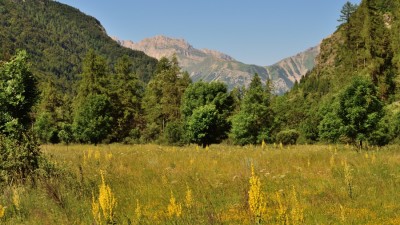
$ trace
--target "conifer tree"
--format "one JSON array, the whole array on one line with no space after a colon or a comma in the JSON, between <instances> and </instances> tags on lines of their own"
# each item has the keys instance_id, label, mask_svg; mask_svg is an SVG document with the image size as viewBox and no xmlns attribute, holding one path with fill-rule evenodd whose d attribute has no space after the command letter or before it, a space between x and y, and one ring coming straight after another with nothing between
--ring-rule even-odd
<instances>
[{"instance_id":1,"label":"conifer tree","mask_svg":"<svg viewBox=\"0 0 400 225\"><path fill-rule=\"evenodd\" d=\"M141 103L144 93L144 84L133 72L133 64L126 55L118 60L114 68L115 72L111 81L110 95L111 99L111 105L113 112L113 116L115 120L113 128L112 138L116 141L123 141L133 130L141 128L142 124L142 112Z\"/></svg>"},{"instance_id":2,"label":"conifer tree","mask_svg":"<svg viewBox=\"0 0 400 225\"><path fill-rule=\"evenodd\" d=\"M181 99L185 89L189 85L190 81L188 74L182 74L176 56L175 56L170 60L164 58L160 59L156 69L156 73L152 80L148 84L144 95L142 107L144 111L147 124L147 128L145 132L145 139L153 139L163 132L169 122L179 120L181 117L180 111Z\"/></svg>"},{"instance_id":3,"label":"conifer tree","mask_svg":"<svg viewBox=\"0 0 400 225\"><path fill-rule=\"evenodd\" d=\"M75 138L79 141L89 143L97 144L107 138L111 131L113 119L110 99L108 95L109 94L108 85L106 85L106 76L109 71L108 67L104 58L95 54L93 50L90 50L84 60L82 78L79 85L77 96L74 101L74 115L73 130Z\"/></svg>"},{"instance_id":4,"label":"conifer tree","mask_svg":"<svg viewBox=\"0 0 400 225\"><path fill-rule=\"evenodd\" d=\"M267 139L272 125L272 121L273 117L272 112L270 105L271 91L269 84L265 87L264 87L258 74L256 73L251 82L249 87L244 96L241 106L241 111L232 118L232 126L231 135L235 143L242 145L249 144L261 143L262 140Z\"/></svg>"},{"instance_id":5,"label":"conifer tree","mask_svg":"<svg viewBox=\"0 0 400 225\"><path fill-rule=\"evenodd\" d=\"M357 4L352 4L351 2L347 1L343 6L341 10L341 14L339 20L338 18L338 22L343 23L341 24L349 23L350 19L350 18L355 11L357 10L358 6Z\"/></svg>"}]
</instances>

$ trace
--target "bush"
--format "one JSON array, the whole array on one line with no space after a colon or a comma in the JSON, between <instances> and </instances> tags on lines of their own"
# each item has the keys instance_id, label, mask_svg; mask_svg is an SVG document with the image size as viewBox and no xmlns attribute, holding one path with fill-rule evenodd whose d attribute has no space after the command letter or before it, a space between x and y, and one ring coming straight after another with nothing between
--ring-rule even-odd
<instances>
[{"instance_id":1,"label":"bush","mask_svg":"<svg viewBox=\"0 0 400 225\"><path fill-rule=\"evenodd\" d=\"M67 144L69 144L72 140L73 142L73 137L72 126L69 124L63 124L62 127L61 131L58 134L59 139L62 143Z\"/></svg>"},{"instance_id":2,"label":"bush","mask_svg":"<svg viewBox=\"0 0 400 225\"><path fill-rule=\"evenodd\" d=\"M106 140L106 139L111 132L113 121L111 114L110 101L109 97L105 95L89 95L79 109L74 119L75 119L73 127L74 134L77 140L85 143L89 143L96 144Z\"/></svg>"},{"instance_id":3,"label":"bush","mask_svg":"<svg viewBox=\"0 0 400 225\"><path fill-rule=\"evenodd\" d=\"M20 139L11 138L0 134L0 180L10 182L17 180L23 181L34 172L39 168L40 150L38 145L36 141L27 133L22 134Z\"/></svg>"},{"instance_id":4,"label":"bush","mask_svg":"<svg viewBox=\"0 0 400 225\"><path fill-rule=\"evenodd\" d=\"M142 141L146 143L149 142L157 140L161 131L160 127L155 123L151 123L146 125L148 126L143 130L141 138Z\"/></svg>"},{"instance_id":5,"label":"bush","mask_svg":"<svg viewBox=\"0 0 400 225\"><path fill-rule=\"evenodd\" d=\"M165 128L164 135L163 134L166 143L169 144L174 144L179 145L183 144L184 140L183 136L184 132L182 123L180 122L169 122L166 126Z\"/></svg>"},{"instance_id":6,"label":"bush","mask_svg":"<svg viewBox=\"0 0 400 225\"><path fill-rule=\"evenodd\" d=\"M278 133L276 137L277 142L279 142L285 145L289 145L289 144L293 145L296 144L297 140L299 137L299 133L295 130L286 130Z\"/></svg>"}]
</instances>

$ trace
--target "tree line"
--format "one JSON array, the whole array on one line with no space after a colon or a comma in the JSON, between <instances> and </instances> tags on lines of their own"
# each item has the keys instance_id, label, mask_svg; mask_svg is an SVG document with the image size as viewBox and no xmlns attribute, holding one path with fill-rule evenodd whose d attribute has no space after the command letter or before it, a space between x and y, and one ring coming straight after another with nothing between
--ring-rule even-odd
<instances>
[{"instance_id":1,"label":"tree line","mask_svg":"<svg viewBox=\"0 0 400 225\"><path fill-rule=\"evenodd\" d=\"M21 131L30 129L40 143L88 143L92 144L117 142L126 143L147 143L152 142L176 145L194 143L205 147L214 143L226 142L239 145L256 144L263 142L272 143L295 144L301 135L301 128L284 128L281 120L286 111L280 111L283 105L288 108L287 96L278 97L271 94L273 88L270 82L263 84L256 73L248 88L237 88L229 92L225 84L218 82L207 83L200 81L193 84L187 72L182 71L175 56L171 59L163 58L159 61L153 78L146 84L135 75L132 64L128 57L121 57L111 69L104 58L91 50L87 54L84 60L81 77L74 96L70 98L61 92L51 80L41 84L39 88L26 62L27 54L21 51L9 62L1 63L1 113L0 130L3 135L21 138ZM375 145L384 145L397 138L400 131L400 112L395 115L392 123L388 121L378 90L371 80L360 77L356 77L345 90L340 93L334 102L314 114L321 117L320 122L313 127L320 141L356 143L362 146L363 141Z\"/></svg>"},{"instance_id":2,"label":"tree line","mask_svg":"<svg viewBox=\"0 0 400 225\"><path fill-rule=\"evenodd\" d=\"M400 30L399 3L385 0L362 1L360 7L347 2L343 8L338 31L322 43L317 66L286 94L282 96L271 95L273 87L270 82L262 83L256 73L249 87L237 87L231 91L221 82L192 82L187 72L182 71L176 58L163 58L157 62L155 69L148 80L142 78L137 63L128 56L111 59L97 50L91 50L86 53L77 79L72 88L65 91L55 78L32 75L27 59L28 55L23 51L1 63L1 106L0 131L7 136L17 136L12 130L31 130L41 143L89 143L93 144L118 142L125 143L147 143L152 142L179 145L193 143L205 146L223 141L237 145L258 144L262 142L287 144L325 142L382 145L399 142L400 127L399 96L399 60L398 30ZM21 79L21 74L30 74L28 80Z\"/></svg>"}]
</instances>

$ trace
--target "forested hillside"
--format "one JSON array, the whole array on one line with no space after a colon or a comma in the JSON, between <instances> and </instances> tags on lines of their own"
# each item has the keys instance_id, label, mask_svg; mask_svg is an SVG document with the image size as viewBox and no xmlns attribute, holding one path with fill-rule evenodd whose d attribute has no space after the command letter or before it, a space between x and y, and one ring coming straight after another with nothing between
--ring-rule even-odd
<instances>
[{"instance_id":1,"label":"forested hillside","mask_svg":"<svg viewBox=\"0 0 400 225\"><path fill-rule=\"evenodd\" d=\"M194 143L205 147L211 144L223 142L245 145L265 142L286 144L322 142L378 145L398 142L400 133L400 75L400 2L385 0L365 0L358 6L348 2L343 7L340 19L342 23L334 34L322 42L317 66L288 93L282 96L274 96L272 80L263 81L261 75L255 74L247 88L234 88L231 92L226 84L218 82L192 82L188 73L182 70L175 56L171 59L161 58L158 62L142 53L123 48L109 38L97 20L87 16L68 6L47 0L19 1L8 0L0 3L2 13L1 48L3 61L0 65L2 92L4 101L0 105L0 112L3 116L0 121L0 131L15 130L22 121L24 128L32 127L37 138L43 143L108 143L113 142L136 143L147 143L152 142L179 145ZM29 105L33 105L32 113L24 114L19 108L25 108L26 99L30 99ZM21 92L16 99L3 96L12 96L12 84ZM23 75L30 78L31 71L35 80L30 80L28 85L19 78ZM15 54L17 49L26 49L27 53L23 52ZM30 92L37 86L38 93ZM304 56L303 60L307 62L309 58Z\"/></svg>"},{"instance_id":2,"label":"forested hillside","mask_svg":"<svg viewBox=\"0 0 400 225\"><path fill-rule=\"evenodd\" d=\"M141 52L131 50L121 47L110 38L98 20L82 13L78 10L72 7L54 1L46 0L1 0L0 5L0 59L5 60L9 60L11 56L15 54L18 49L27 51L31 64L31 68L35 75L41 80L51 78L58 78L59 84L68 90L72 88L72 81L79 79L79 75L82 71L82 62L89 49L93 49L99 54L106 57L107 63L115 62L117 58L127 55L132 63L136 74L145 82L149 80L155 68L156 60L147 56Z\"/></svg>"},{"instance_id":3,"label":"forested hillside","mask_svg":"<svg viewBox=\"0 0 400 225\"><path fill-rule=\"evenodd\" d=\"M400 74L400 5L399 1L379 0L365 0L358 6L348 3L343 7L340 27L332 36L324 40L321 46L321 51L316 68L310 73L288 94L276 99L274 106L277 113L276 120L280 129L297 129L301 134L301 139L308 142L319 141L328 141L332 142L341 141L348 142L357 140L359 141L368 139L374 143L386 143L399 135L399 127ZM366 112L375 97L382 105L377 108L385 107L382 113L377 109L370 113ZM347 115L343 115L344 106L350 97L345 94L359 97L350 102L346 107L354 106ZM372 124L364 124L371 129L362 131L356 124L361 124L367 121ZM350 91L352 86L355 91Z\"/></svg>"}]
</instances>

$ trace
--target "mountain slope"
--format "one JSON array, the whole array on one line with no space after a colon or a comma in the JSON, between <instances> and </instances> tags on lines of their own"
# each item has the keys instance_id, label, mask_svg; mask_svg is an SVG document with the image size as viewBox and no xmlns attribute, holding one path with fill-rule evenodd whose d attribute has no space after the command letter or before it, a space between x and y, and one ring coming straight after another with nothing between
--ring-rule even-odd
<instances>
[{"instance_id":1,"label":"mountain slope","mask_svg":"<svg viewBox=\"0 0 400 225\"><path fill-rule=\"evenodd\" d=\"M325 119L325 126L331 115L336 115L341 93L357 79L369 80L375 86L378 96L385 106L386 120L382 122L386 126L379 127L381 134L392 135L400 134L399 128L393 128L393 124L400 124L400 120L394 116L398 111L400 96L400 2L383 0L363 0L356 11L352 14L348 22L341 25L336 32L320 44L321 51L317 58L317 63L314 69L305 77L287 95L277 98L274 103L274 110L279 113L276 118L278 129L296 129L300 132L302 141L306 142L322 140L320 126ZM331 133L340 132L336 123L329 124ZM344 138L343 142L350 141Z\"/></svg>"},{"instance_id":2,"label":"mountain slope","mask_svg":"<svg viewBox=\"0 0 400 225\"><path fill-rule=\"evenodd\" d=\"M106 58L110 62L115 62L116 59L126 54L133 63L135 72L145 81L149 80L155 68L157 61L138 51L135 51L121 47L108 36L98 20L92 17L86 15L74 8L51 0L1 0L0 5L0 59L6 60L15 54L16 50L21 49L26 49L31 58L32 70L41 79L46 79L50 77L58 78L61 83L66 86L65 88L70 89L71 83L76 80L81 72L81 63L86 53L89 49L93 49L98 53Z\"/></svg>"},{"instance_id":3,"label":"mountain slope","mask_svg":"<svg viewBox=\"0 0 400 225\"><path fill-rule=\"evenodd\" d=\"M182 39L176 39L163 36L158 36L151 38L147 38L138 43L130 41L119 40L118 38L114 37L117 42L123 46L133 49L142 51L149 55L158 59L162 57L170 57L175 53L183 70L187 70L194 81L203 80L208 82L217 80L226 83L230 89L239 86L248 85L255 73L259 74L262 81L264 82L268 79L272 79L276 93L281 94L287 91L292 87L296 80L299 81L302 76L314 66L314 60L319 51L318 47L314 48L290 58L283 60L278 63L268 67L244 64L225 54L217 51L206 49L196 49L186 41Z\"/></svg>"},{"instance_id":4,"label":"mountain slope","mask_svg":"<svg viewBox=\"0 0 400 225\"><path fill-rule=\"evenodd\" d=\"M310 48L305 51L298 54L294 56L284 59L277 63L266 67L267 70L271 78L277 83L285 83L288 88L285 92L290 90L293 86L296 81L299 82L302 78L304 76L313 69L316 63L316 59L320 51L320 45Z\"/></svg>"}]
</instances>

